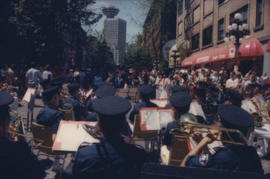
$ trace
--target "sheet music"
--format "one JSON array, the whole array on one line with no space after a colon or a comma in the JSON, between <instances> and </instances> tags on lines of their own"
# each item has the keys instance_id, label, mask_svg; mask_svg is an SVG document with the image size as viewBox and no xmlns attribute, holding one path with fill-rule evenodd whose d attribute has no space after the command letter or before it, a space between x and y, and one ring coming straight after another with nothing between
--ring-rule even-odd
<instances>
[{"instance_id":1,"label":"sheet music","mask_svg":"<svg viewBox=\"0 0 270 179\"><path fill-rule=\"evenodd\" d=\"M84 96L87 98L92 94L93 90L94 89L91 89L87 91L86 92Z\"/></svg>"},{"instance_id":2,"label":"sheet music","mask_svg":"<svg viewBox=\"0 0 270 179\"><path fill-rule=\"evenodd\" d=\"M31 95L35 95L36 89L32 88L28 88L23 98L23 102L24 101L28 103L30 102L31 96Z\"/></svg>"},{"instance_id":3,"label":"sheet music","mask_svg":"<svg viewBox=\"0 0 270 179\"><path fill-rule=\"evenodd\" d=\"M92 122L68 121L63 121L63 119L60 123L57 133L55 141L52 148L53 151L72 151L74 152L78 150L78 148L82 142L96 143L98 140L94 138L85 131L82 126L84 125L82 124L87 124L93 126L96 124Z\"/></svg>"},{"instance_id":4,"label":"sheet music","mask_svg":"<svg viewBox=\"0 0 270 179\"><path fill-rule=\"evenodd\" d=\"M140 111L140 119L141 119L140 123L141 129L142 131L153 130L161 130L162 128L166 128L168 123L173 121L174 119L174 112L172 108L142 108Z\"/></svg>"},{"instance_id":5,"label":"sheet music","mask_svg":"<svg viewBox=\"0 0 270 179\"><path fill-rule=\"evenodd\" d=\"M158 130L160 129L160 125L159 120L157 109L154 109L150 110L142 110L141 113L141 124L142 130Z\"/></svg>"},{"instance_id":6,"label":"sheet music","mask_svg":"<svg viewBox=\"0 0 270 179\"><path fill-rule=\"evenodd\" d=\"M174 111L171 109L159 109L158 112L159 112L160 128L163 129L161 128L166 128L168 123L172 122L173 120L174 122Z\"/></svg>"}]
</instances>

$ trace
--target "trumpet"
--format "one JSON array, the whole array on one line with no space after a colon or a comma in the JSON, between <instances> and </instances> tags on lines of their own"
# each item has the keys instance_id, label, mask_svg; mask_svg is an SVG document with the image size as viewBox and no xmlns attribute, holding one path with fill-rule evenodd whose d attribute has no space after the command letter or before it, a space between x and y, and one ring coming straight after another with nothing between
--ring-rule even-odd
<instances>
[{"instance_id":1,"label":"trumpet","mask_svg":"<svg viewBox=\"0 0 270 179\"><path fill-rule=\"evenodd\" d=\"M244 136L242 132L236 129L229 129L215 126L211 126L199 124L191 123L185 122L187 123L181 123L180 128L181 129L174 129L171 131L170 132L177 136L178 135L184 134L188 135L199 134L203 135L204 134L208 135L210 133L216 132L219 134L227 135L225 136L229 139L224 139L219 135L218 136L216 140L219 141L226 143L233 144L243 145L247 145L248 141L246 137ZM235 135L236 134L242 140L241 142L237 141L234 140L232 136L233 134ZM179 133L181 134L176 134Z\"/></svg>"}]
</instances>

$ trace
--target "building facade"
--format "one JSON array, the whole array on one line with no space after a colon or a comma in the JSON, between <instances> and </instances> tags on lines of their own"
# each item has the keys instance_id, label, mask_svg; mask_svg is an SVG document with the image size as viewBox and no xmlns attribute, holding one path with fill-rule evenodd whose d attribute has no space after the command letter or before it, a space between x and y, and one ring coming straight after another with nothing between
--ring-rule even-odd
<instances>
[{"instance_id":1,"label":"building facade","mask_svg":"<svg viewBox=\"0 0 270 179\"><path fill-rule=\"evenodd\" d=\"M111 49L114 57L114 61L116 65L122 65L124 62L125 53L126 39L126 21L118 18L108 18L104 20L105 39L105 40L108 45Z\"/></svg>"},{"instance_id":2,"label":"building facade","mask_svg":"<svg viewBox=\"0 0 270 179\"><path fill-rule=\"evenodd\" d=\"M122 19L114 17L118 14L119 10L114 7L107 7L109 8L104 8L103 11L104 13L107 17L104 22L105 40L108 46L110 47L113 54L114 62L117 65L122 65L124 62L125 53L126 39L126 21Z\"/></svg>"},{"instance_id":3,"label":"building facade","mask_svg":"<svg viewBox=\"0 0 270 179\"><path fill-rule=\"evenodd\" d=\"M227 27L231 24L234 17L234 14L238 12L242 14L244 23L247 23L250 31L250 36L259 40L262 44L264 49L263 66L263 71L267 72L270 77L270 54L266 50L267 43L270 38L270 0L178 0L177 5L177 30L176 34L177 44L180 44L184 40L189 40L191 50L191 54L195 54L227 45L224 41L225 34L228 32Z\"/></svg>"}]
</instances>

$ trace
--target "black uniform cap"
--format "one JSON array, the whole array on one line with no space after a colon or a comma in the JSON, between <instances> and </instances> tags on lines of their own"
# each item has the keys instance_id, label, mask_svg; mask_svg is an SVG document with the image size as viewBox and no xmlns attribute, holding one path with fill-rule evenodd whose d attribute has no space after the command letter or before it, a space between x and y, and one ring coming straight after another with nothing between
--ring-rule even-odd
<instances>
[{"instance_id":1,"label":"black uniform cap","mask_svg":"<svg viewBox=\"0 0 270 179\"><path fill-rule=\"evenodd\" d=\"M139 89L140 94L144 96L147 96L152 94L153 92L153 87L149 85L142 85Z\"/></svg>"},{"instance_id":2,"label":"black uniform cap","mask_svg":"<svg viewBox=\"0 0 270 179\"><path fill-rule=\"evenodd\" d=\"M221 119L221 123L226 127L234 129L243 129L251 127L255 126L254 125L254 121L251 115L246 111L241 108L234 105L228 104L224 104L226 105L220 105L218 109L218 115L219 115Z\"/></svg>"},{"instance_id":3,"label":"black uniform cap","mask_svg":"<svg viewBox=\"0 0 270 179\"><path fill-rule=\"evenodd\" d=\"M100 99L97 99L93 105L93 107L94 111L101 115L106 116L115 116L125 114L130 110L131 106L130 102L128 100L118 96L106 96Z\"/></svg>"},{"instance_id":4,"label":"black uniform cap","mask_svg":"<svg viewBox=\"0 0 270 179\"><path fill-rule=\"evenodd\" d=\"M65 84L66 80L62 77L61 76L56 78L50 81L52 82L50 83L52 87L53 86L62 86L64 82Z\"/></svg>"},{"instance_id":5,"label":"black uniform cap","mask_svg":"<svg viewBox=\"0 0 270 179\"><path fill-rule=\"evenodd\" d=\"M73 92L78 90L80 88L80 84L76 83L72 83L68 85L68 88L69 92Z\"/></svg>"},{"instance_id":6,"label":"black uniform cap","mask_svg":"<svg viewBox=\"0 0 270 179\"><path fill-rule=\"evenodd\" d=\"M239 100L239 101L243 100L243 98L241 94L237 91L229 88L227 88L224 90L225 100Z\"/></svg>"},{"instance_id":7,"label":"black uniform cap","mask_svg":"<svg viewBox=\"0 0 270 179\"><path fill-rule=\"evenodd\" d=\"M106 96L114 96L116 91L116 89L110 85L108 84L104 84L102 85L97 89L95 93L98 98L102 98Z\"/></svg>"},{"instance_id":8,"label":"black uniform cap","mask_svg":"<svg viewBox=\"0 0 270 179\"><path fill-rule=\"evenodd\" d=\"M173 107L177 108L181 108L188 107L190 104L193 98L192 96L185 92L180 92L173 94L170 98L170 103Z\"/></svg>"},{"instance_id":9,"label":"black uniform cap","mask_svg":"<svg viewBox=\"0 0 270 179\"><path fill-rule=\"evenodd\" d=\"M174 94L180 92L186 92L186 89L184 87L180 86L173 86L171 90L172 90L172 94Z\"/></svg>"},{"instance_id":10,"label":"black uniform cap","mask_svg":"<svg viewBox=\"0 0 270 179\"><path fill-rule=\"evenodd\" d=\"M50 101L54 95L58 93L59 92L59 88L57 87L52 87L50 88L46 89L48 90L43 91L42 96L43 100L48 101Z\"/></svg>"}]
</instances>

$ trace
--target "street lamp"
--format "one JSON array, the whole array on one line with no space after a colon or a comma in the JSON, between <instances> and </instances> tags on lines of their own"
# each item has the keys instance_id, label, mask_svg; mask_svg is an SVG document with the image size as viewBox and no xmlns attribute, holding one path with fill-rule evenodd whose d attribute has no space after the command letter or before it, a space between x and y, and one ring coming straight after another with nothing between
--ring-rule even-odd
<instances>
[{"instance_id":1,"label":"street lamp","mask_svg":"<svg viewBox=\"0 0 270 179\"><path fill-rule=\"evenodd\" d=\"M174 50L173 49L173 54L171 56L174 60L174 72L176 69L176 61L179 56L180 56L178 52L177 53L177 49L176 51Z\"/></svg>"},{"instance_id":2,"label":"street lamp","mask_svg":"<svg viewBox=\"0 0 270 179\"><path fill-rule=\"evenodd\" d=\"M244 23L242 14L241 13L237 13L234 15L234 19L232 24L227 27L228 31L225 36L224 41L227 42L231 41L234 42L236 54L236 58L238 55L238 50L240 46L241 42L242 44L243 39L247 39L251 36L249 36L250 32L248 28L248 24Z\"/></svg>"}]
</instances>

